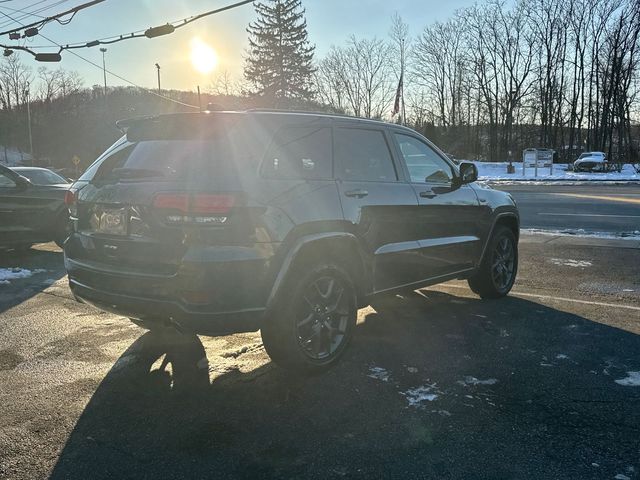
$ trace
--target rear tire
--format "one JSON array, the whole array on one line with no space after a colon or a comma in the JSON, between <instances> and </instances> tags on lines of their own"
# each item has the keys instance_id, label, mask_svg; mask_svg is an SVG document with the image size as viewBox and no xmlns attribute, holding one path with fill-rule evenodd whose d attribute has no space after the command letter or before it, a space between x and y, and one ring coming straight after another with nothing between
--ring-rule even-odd
<instances>
[{"instance_id":1,"label":"rear tire","mask_svg":"<svg viewBox=\"0 0 640 480\"><path fill-rule=\"evenodd\" d=\"M302 265L293 271L283 289L284 293L270 318L267 319L261 331L262 338L265 349L274 362L285 369L301 373L316 373L324 370L335 364L343 354L353 335L356 323L357 313L356 292L349 274L339 266L331 263L311 265Z\"/></svg>"},{"instance_id":2,"label":"rear tire","mask_svg":"<svg viewBox=\"0 0 640 480\"><path fill-rule=\"evenodd\" d=\"M481 265L477 273L467 281L471 290L482 298L500 298L506 296L513 286L517 275L518 259L518 246L513 231L505 226L498 224L490 240Z\"/></svg>"}]
</instances>

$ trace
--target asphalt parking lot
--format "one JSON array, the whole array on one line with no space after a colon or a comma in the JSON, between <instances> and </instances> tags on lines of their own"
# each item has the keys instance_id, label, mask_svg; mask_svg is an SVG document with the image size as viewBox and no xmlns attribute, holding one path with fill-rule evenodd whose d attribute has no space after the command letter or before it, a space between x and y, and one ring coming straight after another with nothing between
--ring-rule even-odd
<instances>
[{"instance_id":1,"label":"asphalt parking lot","mask_svg":"<svg viewBox=\"0 0 640 480\"><path fill-rule=\"evenodd\" d=\"M67 288L59 250L50 245L39 246L23 256L0 256L0 267L41 268L32 276L0 287L0 478L22 479L149 478L375 478L562 479L640 478L640 250L637 242L525 235L521 243L521 269L512 297L497 301L481 301L458 281L399 297L387 297L360 311L357 336L342 363L324 375L303 379L290 376L271 364L255 333L213 339L146 333L123 319L74 302ZM165 355L172 363L160 371Z\"/></svg>"}]
</instances>

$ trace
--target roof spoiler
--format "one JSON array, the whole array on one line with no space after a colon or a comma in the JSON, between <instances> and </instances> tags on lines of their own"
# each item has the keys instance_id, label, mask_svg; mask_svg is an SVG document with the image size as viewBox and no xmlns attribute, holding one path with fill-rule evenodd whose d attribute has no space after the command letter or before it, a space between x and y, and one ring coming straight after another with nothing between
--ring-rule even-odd
<instances>
[{"instance_id":1,"label":"roof spoiler","mask_svg":"<svg viewBox=\"0 0 640 480\"><path fill-rule=\"evenodd\" d=\"M151 120L159 116L137 116L139 117L134 117L126 119L119 120L115 122L116 127L124 134L126 134L129 128L134 125L146 121Z\"/></svg>"}]
</instances>

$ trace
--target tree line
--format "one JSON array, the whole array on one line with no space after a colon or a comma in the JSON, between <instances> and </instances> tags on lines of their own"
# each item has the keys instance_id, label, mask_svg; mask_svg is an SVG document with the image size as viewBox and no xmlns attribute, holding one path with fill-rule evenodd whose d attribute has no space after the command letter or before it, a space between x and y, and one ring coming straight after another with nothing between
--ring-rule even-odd
<instances>
[{"instance_id":1,"label":"tree line","mask_svg":"<svg viewBox=\"0 0 640 480\"><path fill-rule=\"evenodd\" d=\"M351 35L319 59L309 38L302 0L264 0L255 4L257 19L247 27L249 41L243 79L233 79L226 71L216 76L202 100L230 108L270 107L329 111L398 122L404 121L459 158L495 160L518 159L522 149L530 147L553 148L561 161L571 161L581 151L602 150L615 160L637 162L640 145L640 52L640 3L636 0L520 0L511 5L497 0L486 0L458 11L446 21L432 23L412 37L407 24L396 14L391 20L388 36L361 38ZM107 88L106 95L101 86L86 88L77 72L41 68L35 71L15 54L0 61L0 145L29 149L26 104L30 105L34 154L52 163L66 166L75 154L87 163L119 135L113 124L117 119L138 115L190 110L166 98L195 105L199 99L194 92L163 91L164 99L134 87ZM396 116L391 115L401 75L404 104Z\"/></svg>"},{"instance_id":2,"label":"tree line","mask_svg":"<svg viewBox=\"0 0 640 480\"><path fill-rule=\"evenodd\" d=\"M489 0L458 11L451 19L429 25L417 36L410 38L401 19L394 19L389 40L348 38L346 45L336 46L317 64L316 83L319 98L336 109L358 115L383 118L388 117L399 76L400 47L408 50L404 87L407 105L407 122L459 157L503 160L527 147L554 148L562 160L572 160L580 151L597 150L607 152L610 158L637 162L640 138L637 122L640 111L640 56L638 38L640 31L640 3L636 0L520 0L511 7L500 1Z\"/></svg>"}]
</instances>

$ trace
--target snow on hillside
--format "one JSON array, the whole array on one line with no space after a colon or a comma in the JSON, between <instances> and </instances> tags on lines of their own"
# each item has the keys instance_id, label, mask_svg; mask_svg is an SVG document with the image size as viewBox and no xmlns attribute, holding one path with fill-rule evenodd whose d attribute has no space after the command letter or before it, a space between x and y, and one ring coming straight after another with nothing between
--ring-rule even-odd
<instances>
[{"instance_id":1,"label":"snow on hillside","mask_svg":"<svg viewBox=\"0 0 640 480\"><path fill-rule=\"evenodd\" d=\"M16 166L21 164L25 164L31 161L31 155L25 152L20 152L19 150L12 148L6 148L2 145L0 145L0 164L8 166Z\"/></svg>"}]
</instances>

